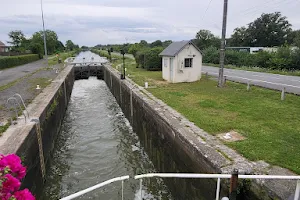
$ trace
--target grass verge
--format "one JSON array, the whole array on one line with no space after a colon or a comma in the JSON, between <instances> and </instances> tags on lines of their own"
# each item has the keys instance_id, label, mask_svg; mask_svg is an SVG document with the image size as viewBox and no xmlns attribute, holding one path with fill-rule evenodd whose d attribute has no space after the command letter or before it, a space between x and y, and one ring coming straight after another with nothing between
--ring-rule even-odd
<instances>
[{"instance_id":1,"label":"grass verge","mask_svg":"<svg viewBox=\"0 0 300 200\"><path fill-rule=\"evenodd\" d=\"M280 100L280 92L252 86L251 91L247 91L245 85L231 82L228 82L226 88L217 88L217 81L203 78L200 82L188 83L169 84L162 80L162 76L161 72L147 71L136 67L134 60L130 59L126 59L126 63L127 73L133 81L142 86L145 81L149 82L149 86L156 86L156 88L148 89L152 94L182 114L197 125L212 135L228 132L234 130L246 137L246 140L226 144L240 153L247 158L254 161L263 160L271 164L287 168L300 175L300 150L299 146L300 136L300 100L299 96L287 94L285 102ZM118 59L113 64L114 67L121 64L122 60Z\"/></svg>"}]
</instances>

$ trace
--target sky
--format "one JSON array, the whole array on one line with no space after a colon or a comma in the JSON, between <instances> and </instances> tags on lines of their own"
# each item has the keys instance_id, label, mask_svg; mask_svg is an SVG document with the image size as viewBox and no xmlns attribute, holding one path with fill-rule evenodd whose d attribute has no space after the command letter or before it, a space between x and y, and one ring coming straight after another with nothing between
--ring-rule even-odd
<instances>
[{"instance_id":1,"label":"sky","mask_svg":"<svg viewBox=\"0 0 300 200\"><path fill-rule=\"evenodd\" d=\"M171 40L176 41L192 39L200 29L207 29L217 36L221 35L223 8L224 0L43 0L45 24L46 29L54 30L58 35L59 38L64 44L66 40L70 39L75 43L81 45L94 46L98 44L117 44L138 42L143 39L149 42L157 40ZM256 19L263 13L269 13L278 11L288 18L289 22L293 25L293 29L300 29L300 0L229 0L228 9L228 13L227 36L230 36L235 28L246 25ZM42 30L41 9L40 0L12 0L6 1L2 0L0 11L0 40L6 44L9 39L7 34L13 30L22 30L28 38L36 31Z\"/></svg>"}]
</instances>

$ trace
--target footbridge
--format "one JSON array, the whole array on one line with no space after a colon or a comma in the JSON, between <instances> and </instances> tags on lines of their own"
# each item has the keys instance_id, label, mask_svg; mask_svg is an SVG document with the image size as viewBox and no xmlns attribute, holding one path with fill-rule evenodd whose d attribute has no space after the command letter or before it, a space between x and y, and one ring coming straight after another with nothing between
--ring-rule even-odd
<instances>
[{"instance_id":1,"label":"footbridge","mask_svg":"<svg viewBox=\"0 0 300 200\"><path fill-rule=\"evenodd\" d=\"M71 57L66 59L65 62L68 65L73 65L74 69L75 77L76 80L81 79L87 79L91 76L95 76L99 79L103 79L103 64L107 62L108 62L106 58L100 57L99 55L83 52L82 52L76 57Z\"/></svg>"}]
</instances>

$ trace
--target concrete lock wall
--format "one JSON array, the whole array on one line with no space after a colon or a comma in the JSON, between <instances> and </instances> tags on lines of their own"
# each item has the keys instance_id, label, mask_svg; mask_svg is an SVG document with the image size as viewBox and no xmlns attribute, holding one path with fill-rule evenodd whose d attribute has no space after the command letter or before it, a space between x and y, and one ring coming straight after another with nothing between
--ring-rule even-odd
<instances>
[{"instance_id":1,"label":"concrete lock wall","mask_svg":"<svg viewBox=\"0 0 300 200\"><path fill-rule=\"evenodd\" d=\"M37 96L29 106L28 109L31 120L24 123L24 119L20 120L18 124L10 127L0 138L0 154L18 154L27 168L27 174L22 183L22 187L30 188L38 196L37 192L41 191L43 180L42 181L41 167L38 142L35 122L30 121L33 119L39 119L40 123L44 157L45 165L49 164L51 153L54 147L55 141L63 120L72 91L74 82L74 71L72 66L68 66L62 71L54 81Z\"/></svg>"},{"instance_id":2,"label":"concrete lock wall","mask_svg":"<svg viewBox=\"0 0 300 200\"><path fill-rule=\"evenodd\" d=\"M108 64L103 67L104 73L104 80L122 109L126 117L130 122L134 130L138 135L140 140L152 161L157 168L159 172L213 173L231 173L236 167L241 174L276 174L273 167L262 161L254 162L250 162L233 150L224 145L217 139L196 126L181 115L148 92L134 83L130 79L124 80L120 80L120 74ZM295 188L295 181L252 180L254 181L243 180L239 182L239 199L287 199L292 196ZM216 180L198 179L166 179L164 180L174 195L178 199L203 199L201 198L211 199L215 199ZM225 181L223 179L222 184L221 196L228 196L229 190L229 180ZM282 175L282 170L277 172Z\"/></svg>"}]
</instances>

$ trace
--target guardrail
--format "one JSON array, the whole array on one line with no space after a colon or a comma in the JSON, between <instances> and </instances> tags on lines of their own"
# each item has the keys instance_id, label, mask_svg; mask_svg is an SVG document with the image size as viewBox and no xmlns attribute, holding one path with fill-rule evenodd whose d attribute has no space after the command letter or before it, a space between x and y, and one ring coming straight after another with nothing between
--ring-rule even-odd
<instances>
[{"instance_id":1,"label":"guardrail","mask_svg":"<svg viewBox=\"0 0 300 200\"><path fill-rule=\"evenodd\" d=\"M178 173L155 173L143 174L134 176L134 179L140 181L140 192L141 190L140 196L142 200L142 182L144 178L173 178L196 179L217 179L216 191L216 195L215 199L218 200L220 199L220 193L221 179L230 179L230 195L236 192L237 187L238 179L256 179L289 180L297 180L297 183L294 196L294 200L299 200L300 192L300 176L291 176L269 175L240 175L236 172L232 174L200 174ZM128 180L130 176L124 176L111 179L104 182L91 187L71 195L61 199L62 200L69 200L73 199L90 192L94 190L115 182L122 181L122 200L123 200L124 196L124 180ZM235 200L234 195L231 199ZM228 199L226 196L224 199Z\"/></svg>"}]
</instances>

